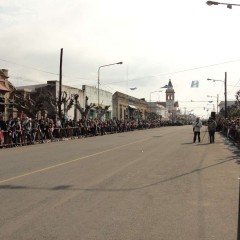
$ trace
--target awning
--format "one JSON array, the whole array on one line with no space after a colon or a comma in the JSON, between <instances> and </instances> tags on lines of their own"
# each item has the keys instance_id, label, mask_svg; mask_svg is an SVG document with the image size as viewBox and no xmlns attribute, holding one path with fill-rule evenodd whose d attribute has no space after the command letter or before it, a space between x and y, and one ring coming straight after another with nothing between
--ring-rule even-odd
<instances>
[{"instance_id":1,"label":"awning","mask_svg":"<svg viewBox=\"0 0 240 240\"><path fill-rule=\"evenodd\" d=\"M136 109L138 108L133 105L129 105L129 108Z\"/></svg>"}]
</instances>

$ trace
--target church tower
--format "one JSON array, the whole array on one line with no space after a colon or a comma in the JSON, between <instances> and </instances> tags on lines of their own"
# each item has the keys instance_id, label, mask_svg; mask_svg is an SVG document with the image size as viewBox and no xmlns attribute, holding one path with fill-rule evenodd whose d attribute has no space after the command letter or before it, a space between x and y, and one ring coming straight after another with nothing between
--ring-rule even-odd
<instances>
[{"instance_id":1,"label":"church tower","mask_svg":"<svg viewBox=\"0 0 240 240\"><path fill-rule=\"evenodd\" d=\"M175 94L172 83L171 84L171 79L169 79L169 82L167 86L166 93L166 107L168 111L172 111L174 108Z\"/></svg>"}]
</instances>

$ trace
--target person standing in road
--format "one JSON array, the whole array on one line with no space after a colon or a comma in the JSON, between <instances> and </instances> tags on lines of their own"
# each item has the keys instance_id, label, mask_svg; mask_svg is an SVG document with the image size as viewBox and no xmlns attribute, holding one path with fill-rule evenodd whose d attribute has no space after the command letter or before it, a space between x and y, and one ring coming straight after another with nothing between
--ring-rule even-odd
<instances>
[{"instance_id":1,"label":"person standing in road","mask_svg":"<svg viewBox=\"0 0 240 240\"><path fill-rule=\"evenodd\" d=\"M194 134L193 143L195 143L198 136L198 142L199 142L201 141L200 136L200 130L202 126L202 124L199 118L196 118L196 120L193 124L193 130Z\"/></svg>"},{"instance_id":2,"label":"person standing in road","mask_svg":"<svg viewBox=\"0 0 240 240\"><path fill-rule=\"evenodd\" d=\"M208 130L209 134L210 144L213 143L214 143L215 139L215 134L217 126L217 124L215 120L211 117L210 116L208 123Z\"/></svg>"}]
</instances>

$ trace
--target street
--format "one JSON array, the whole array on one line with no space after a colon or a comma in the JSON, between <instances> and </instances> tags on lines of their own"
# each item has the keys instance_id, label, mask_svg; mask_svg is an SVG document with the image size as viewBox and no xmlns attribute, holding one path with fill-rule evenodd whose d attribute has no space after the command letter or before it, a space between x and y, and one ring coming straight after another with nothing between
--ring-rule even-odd
<instances>
[{"instance_id":1,"label":"street","mask_svg":"<svg viewBox=\"0 0 240 240\"><path fill-rule=\"evenodd\" d=\"M239 182L238 183L240 151L220 134L216 133L215 144L209 144L205 125L202 129L201 136L203 141L199 143L192 143L193 139L192 126L165 127L72 140L5 149L0 149L0 240L40 240L44 239L71 240L75 239L88 240L196 240L201 239L233 240L237 239Z\"/></svg>"}]
</instances>

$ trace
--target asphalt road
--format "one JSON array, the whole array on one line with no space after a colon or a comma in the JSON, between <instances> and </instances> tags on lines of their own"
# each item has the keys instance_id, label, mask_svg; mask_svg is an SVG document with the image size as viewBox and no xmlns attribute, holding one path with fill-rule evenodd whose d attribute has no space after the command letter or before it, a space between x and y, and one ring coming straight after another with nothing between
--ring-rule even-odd
<instances>
[{"instance_id":1,"label":"asphalt road","mask_svg":"<svg viewBox=\"0 0 240 240\"><path fill-rule=\"evenodd\" d=\"M208 137L202 132L203 141L199 143L192 143L193 134L191 126L167 127L73 140L6 149L0 149L0 240L32 240L36 239L79 240L193 240L203 239L232 240L237 239L239 172L239 150L217 133L215 144L208 144Z\"/></svg>"}]
</instances>

